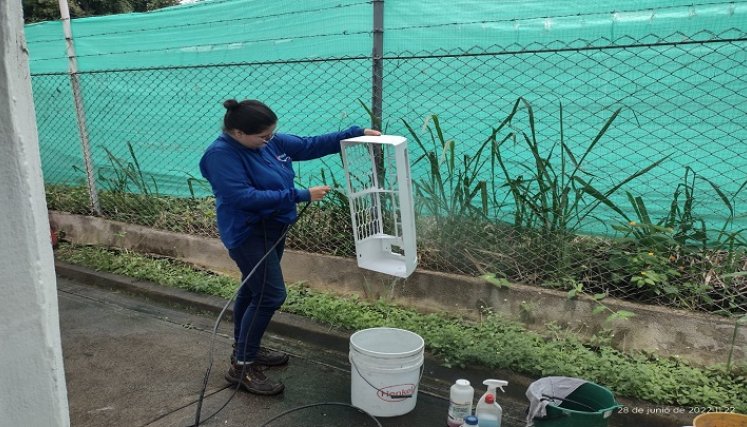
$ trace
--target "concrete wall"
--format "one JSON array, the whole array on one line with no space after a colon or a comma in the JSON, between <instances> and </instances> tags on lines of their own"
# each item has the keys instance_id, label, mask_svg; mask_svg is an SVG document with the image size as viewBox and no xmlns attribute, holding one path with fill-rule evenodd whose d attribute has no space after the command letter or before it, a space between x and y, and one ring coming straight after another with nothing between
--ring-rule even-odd
<instances>
[{"instance_id":1,"label":"concrete wall","mask_svg":"<svg viewBox=\"0 0 747 427\"><path fill-rule=\"evenodd\" d=\"M10 426L66 426L70 424L59 331L56 284L40 161L28 65L28 54L24 39L21 1L0 1L0 201L0 318L0 424Z\"/></svg>"},{"instance_id":2,"label":"concrete wall","mask_svg":"<svg viewBox=\"0 0 747 427\"><path fill-rule=\"evenodd\" d=\"M586 300L567 300L565 293L515 284L509 289L499 289L479 279L462 276L419 271L404 280L359 269L352 259L286 251L283 261L284 274L287 282L304 281L314 288L342 294L356 294L375 299L382 298L392 302L430 312L441 311L457 312L478 319L481 308L488 307L507 318L520 321L530 328L542 329L548 322L554 322L588 337L605 327L614 329L614 344L621 349L646 351L708 365L727 362L735 322L716 316L637 304L607 298L604 303L613 310L627 310L636 314L631 319L606 322L606 314L591 314L596 303ZM90 217L53 213L52 222L72 241L78 243L123 248L169 256L217 271L238 275L237 270L219 240L172 233ZM739 330L733 360L744 362L747 355L747 326Z\"/></svg>"}]
</instances>

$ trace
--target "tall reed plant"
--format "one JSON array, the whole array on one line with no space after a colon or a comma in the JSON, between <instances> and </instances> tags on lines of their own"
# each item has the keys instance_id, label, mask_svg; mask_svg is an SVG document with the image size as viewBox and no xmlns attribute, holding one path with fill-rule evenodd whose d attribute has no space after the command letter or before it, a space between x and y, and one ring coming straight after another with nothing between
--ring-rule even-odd
<instances>
[{"instance_id":1,"label":"tall reed plant","mask_svg":"<svg viewBox=\"0 0 747 427\"><path fill-rule=\"evenodd\" d=\"M525 98L518 98L510 112L493 132L492 143L491 170L502 175L514 204L514 226L534 236L539 245L537 261L543 264L542 269L554 269L562 280L568 279L571 262L569 248L569 243L587 218L593 215L594 211L602 205L616 209L611 197L628 183L652 170L663 162L666 158L657 161L635 172L605 189L600 189L594 181L596 176L585 169L585 163L589 156L600 143L621 111L620 107L612 113L581 153L575 153L566 138L562 103L559 104L559 132L557 141L542 141L538 138L536 120L533 108ZM533 161L513 167L508 165L505 147L509 143L525 146ZM522 129L515 122L522 110L527 114L526 128Z\"/></svg>"},{"instance_id":2,"label":"tall reed plant","mask_svg":"<svg viewBox=\"0 0 747 427\"><path fill-rule=\"evenodd\" d=\"M585 171L584 163L603 138L621 111L620 107L612 113L589 144L579 155L575 154L565 138L563 110L563 104L559 103L559 130L558 141L541 142L537 139L535 115L532 106L523 98L519 98L508 115L494 132L493 143L495 158L516 206L514 224L519 227L540 230L547 235L574 233L600 205L616 208L610 197L630 182L647 173L662 163L666 158L661 159L641 169L603 190L594 185L594 175ZM519 165L519 170L514 170L507 165L504 149L508 141L518 144L523 142L531 155L533 162L527 165ZM522 109L526 110L528 130L515 130L513 121ZM511 128L508 134L499 141L495 137L507 128Z\"/></svg>"},{"instance_id":3,"label":"tall reed plant","mask_svg":"<svg viewBox=\"0 0 747 427\"><path fill-rule=\"evenodd\" d=\"M426 143L406 120L401 120L420 149L422 153L411 165L415 168L420 162L425 162L429 173L426 179L415 180L413 184L416 197L416 205L420 213L440 219L445 218L458 218L470 216L488 217L489 203L487 181L480 178L484 176L482 168L489 159L491 138L487 138L473 154L457 153L457 141L446 138L437 115L430 115L424 127L430 140Z\"/></svg>"},{"instance_id":4,"label":"tall reed plant","mask_svg":"<svg viewBox=\"0 0 747 427\"><path fill-rule=\"evenodd\" d=\"M119 158L106 148L104 150L111 165L112 174L99 173L99 178L105 185L108 190L114 192L129 192L146 196L159 194L157 181L151 176L147 180L131 143L127 142L128 151L130 155L130 159L126 161Z\"/></svg>"}]
</instances>

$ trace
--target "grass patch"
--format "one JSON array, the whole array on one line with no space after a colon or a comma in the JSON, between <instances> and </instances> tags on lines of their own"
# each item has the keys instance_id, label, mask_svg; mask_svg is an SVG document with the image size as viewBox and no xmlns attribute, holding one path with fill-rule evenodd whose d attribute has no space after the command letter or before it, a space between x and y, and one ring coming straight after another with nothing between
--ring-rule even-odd
<instances>
[{"instance_id":1,"label":"grass patch","mask_svg":"<svg viewBox=\"0 0 747 427\"><path fill-rule=\"evenodd\" d=\"M407 329L423 336L428 350L448 366L482 365L489 368L506 369L534 377L561 375L580 377L608 386L618 395L641 399L657 404L684 406L733 406L737 412L747 412L747 379L744 365L728 372L721 367L697 368L673 359L658 358L648 355L623 353L609 346L601 336L594 345L585 344L571 334L551 325L543 334L528 331L516 323L507 321L494 314L486 313L479 324L455 317L439 314L424 314L380 301L370 302L357 298L343 298L313 291L301 285L290 285L283 311L306 316L320 322L351 331L370 327L385 326ZM238 285L236 280L195 268L185 263L163 258L155 258L132 252L62 244L56 251L56 259L90 268L150 281L166 286L225 297L232 295Z\"/></svg>"},{"instance_id":2,"label":"grass patch","mask_svg":"<svg viewBox=\"0 0 747 427\"><path fill-rule=\"evenodd\" d=\"M150 281L167 287L183 289L189 291L228 298L232 296L238 284L236 280L229 277L202 270L185 263L166 258L147 256L126 250L110 250L89 246L81 246L63 243L55 251L55 258L62 261L100 271L112 273L142 280Z\"/></svg>"},{"instance_id":3,"label":"grass patch","mask_svg":"<svg viewBox=\"0 0 747 427\"><path fill-rule=\"evenodd\" d=\"M101 208L104 217L111 220L150 227L162 230L185 233L210 237L217 237L218 233L216 227L214 198L210 197L199 198L195 197L190 198L156 195L139 194L117 191L101 190L98 195ZM82 215L92 215L88 193L86 187L57 185L46 185L46 193L47 205L50 210Z\"/></svg>"}]
</instances>

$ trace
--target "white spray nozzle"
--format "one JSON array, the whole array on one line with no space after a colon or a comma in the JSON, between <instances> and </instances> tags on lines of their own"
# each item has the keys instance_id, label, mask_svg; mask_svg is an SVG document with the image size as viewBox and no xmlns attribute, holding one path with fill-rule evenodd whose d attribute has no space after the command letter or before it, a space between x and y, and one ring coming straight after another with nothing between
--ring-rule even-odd
<instances>
[{"instance_id":1,"label":"white spray nozzle","mask_svg":"<svg viewBox=\"0 0 747 427\"><path fill-rule=\"evenodd\" d=\"M495 393L496 388L500 388L502 392L506 393L503 387L508 385L508 382L504 380L488 379L483 381L483 384L487 386L488 393L489 392L493 392L494 395Z\"/></svg>"}]
</instances>

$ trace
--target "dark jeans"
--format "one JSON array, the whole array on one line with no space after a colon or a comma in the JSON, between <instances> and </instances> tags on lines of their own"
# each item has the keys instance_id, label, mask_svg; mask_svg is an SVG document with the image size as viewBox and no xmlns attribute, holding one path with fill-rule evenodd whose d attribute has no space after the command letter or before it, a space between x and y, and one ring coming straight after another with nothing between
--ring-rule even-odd
<instances>
[{"instance_id":1,"label":"dark jeans","mask_svg":"<svg viewBox=\"0 0 747 427\"><path fill-rule=\"evenodd\" d=\"M236 345L236 356L238 361L250 362L255 359L263 335L275 311L283 304L287 295L280 264L284 249L284 238L267 257L243 286L239 289L234 306L234 334ZM272 225L258 226L256 231L244 242L239 247L229 250L229 254L236 263L242 273L242 282L265 254L280 237L286 228L282 225L273 223Z\"/></svg>"}]
</instances>

